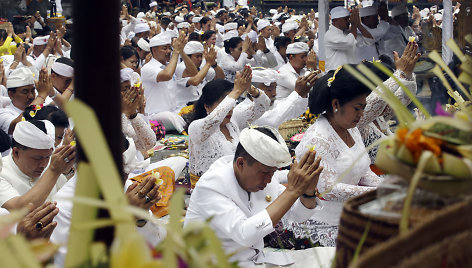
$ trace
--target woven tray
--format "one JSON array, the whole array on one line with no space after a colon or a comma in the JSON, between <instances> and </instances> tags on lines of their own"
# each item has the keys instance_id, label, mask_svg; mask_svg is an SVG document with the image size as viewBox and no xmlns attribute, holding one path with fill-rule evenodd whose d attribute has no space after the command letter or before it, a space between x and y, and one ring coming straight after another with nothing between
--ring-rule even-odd
<instances>
[{"instance_id":1,"label":"woven tray","mask_svg":"<svg viewBox=\"0 0 472 268\"><path fill-rule=\"evenodd\" d=\"M286 121L279 126L279 132L284 139L285 141L289 141L290 137L298 133L304 132L309 126L307 122L306 122L302 119L294 119Z\"/></svg>"}]
</instances>

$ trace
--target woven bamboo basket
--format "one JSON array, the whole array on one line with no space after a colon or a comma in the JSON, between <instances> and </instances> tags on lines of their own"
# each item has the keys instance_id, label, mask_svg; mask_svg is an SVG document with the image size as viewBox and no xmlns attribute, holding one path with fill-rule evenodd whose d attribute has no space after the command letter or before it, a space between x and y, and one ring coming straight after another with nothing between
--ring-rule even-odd
<instances>
[{"instance_id":1,"label":"woven bamboo basket","mask_svg":"<svg viewBox=\"0 0 472 268\"><path fill-rule=\"evenodd\" d=\"M417 267L427 267L438 268L446 267L451 268L472 267L472 248L469 243L472 239L472 201L472 196L463 201L445 208L428 219L420 223L414 227L405 235L401 236L397 236L384 243L372 248L360 256L356 263L351 264L350 268L387 267L400 267L404 268Z\"/></svg>"},{"instance_id":2,"label":"woven bamboo basket","mask_svg":"<svg viewBox=\"0 0 472 268\"><path fill-rule=\"evenodd\" d=\"M290 137L298 133L300 133L306 130L309 126L307 122L306 122L302 119L293 119L287 121L283 123L279 126L279 132L284 139L285 141L289 141Z\"/></svg>"}]
</instances>

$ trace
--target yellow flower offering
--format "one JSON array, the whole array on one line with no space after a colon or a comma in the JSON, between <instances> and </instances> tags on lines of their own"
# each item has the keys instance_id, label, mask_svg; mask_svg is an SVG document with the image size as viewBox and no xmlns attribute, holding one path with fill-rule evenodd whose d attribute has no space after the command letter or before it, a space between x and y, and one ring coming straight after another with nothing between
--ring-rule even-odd
<instances>
[{"instance_id":1,"label":"yellow flower offering","mask_svg":"<svg viewBox=\"0 0 472 268\"><path fill-rule=\"evenodd\" d=\"M36 113L34 112L36 111L30 111L29 114L31 117L34 117Z\"/></svg>"},{"instance_id":2,"label":"yellow flower offering","mask_svg":"<svg viewBox=\"0 0 472 268\"><path fill-rule=\"evenodd\" d=\"M137 82L134 86L138 88L141 86L141 82Z\"/></svg>"},{"instance_id":3,"label":"yellow flower offering","mask_svg":"<svg viewBox=\"0 0 472 268\"><path fill-rule=\"evenodd\" d=\"M416 38L414 36L410 36L409 38L409 42L415 42Z\"/></svg>"},{"instance_id":4,"label":"yellow flower offering","mask_svg":"<svg viewBox=\"0 0 472 268\"><path fill-rule=\"evenodd\" d=\"M160 176L161 176L159 172L153 171L152 172L151 176L156 179L156 185L162 185L164 181L161 178L160 180Z\"/></svg>"},{"instance_id":5,"label":"yellow flower offering","mask_svg":"<svg viewBox=\"0 0 472 268\"><path fill-rule=\"evenodd\" d=\"M310 152L313 152L315 150L316 146L317 145L307 145L308 148Z\"/></svg>"},{"instance_id":6,"label":"yellow flower offering","mask_svg":"<svg viewBox=\"0 0 472 268\"><path fill-rule=\"evenodd\" d=\"M76 146L76 141L71 141L70 144L72 146Z\"/></svg>"}]
</instances>

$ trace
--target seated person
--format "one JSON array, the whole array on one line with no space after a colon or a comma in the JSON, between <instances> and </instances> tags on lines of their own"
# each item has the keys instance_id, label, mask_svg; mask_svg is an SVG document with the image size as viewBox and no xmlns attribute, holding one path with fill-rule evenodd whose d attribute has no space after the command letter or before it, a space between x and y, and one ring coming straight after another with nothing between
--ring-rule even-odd
<instances>
[{"instance_id":1,"label":"seated person","mask_svg":"<svg viewBox=\"0 0 472 268\"><path fill-rule=\"evenodd\" d=\"M309 150L298 163L294 162L288 175L288 187L280 184L274 173L279 168L287 166L292 163L290 154L284 140L274 128L268 127L246 128L241 133L235 154L222 157L215 162L210 168L199 180L191 196L184 224L187 225L194 221L205 221L211 218L210 225L221 240L226 253L235 253L229 261L238 261L241 267L267 262L263 252L263 237L274 231L274 227L283 217L301 222L312 216L316 210L321 209L317 206L316 189L319 175L322 169L319 165L321 158L315 159L315 152Z\"/></svg>"},{"instance_id":2,"label":"seated person","mask_svg":"<svg viewBox=\"0 0 472 268\"><path fill-rule=\"evenodd\" d=\"M55 129L52 123L46 120L34 120L30 121L22 121L18 123L13 133L11 154L3 159L3 168L0 174L0 205L8 210L20 208L25 206L29 203L33 203L34 207L40 206L47 198L50 199L65 182L66 178L60 175L71 169L74 163L75 155L75 146L68 145L60 147L54 152L55 133Z\"/></svg>"}]
</instances>

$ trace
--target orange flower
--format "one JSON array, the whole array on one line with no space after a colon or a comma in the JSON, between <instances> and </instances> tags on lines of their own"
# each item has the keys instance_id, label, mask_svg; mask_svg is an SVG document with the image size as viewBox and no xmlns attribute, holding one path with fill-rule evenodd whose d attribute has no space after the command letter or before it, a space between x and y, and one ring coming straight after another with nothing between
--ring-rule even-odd
<instances>
[{"instance_id":1,"label":"orange flower","mask_svg":"<svg viewBox=\"0 0 472 268\"><path fill-rule=\"evenodd\" d=\"M418 128L408 134L408 129L402 128L397 131L397 135L401 143L403 143L412 154L415 162L419 162L418 161L421 155L424 150L428 150L430 151L439 158L440 163L442 162L441 155L442 151L440 146L444 143L440 140L435 138L424 136L422 129Z\"/></svg>"}]
</instances>

